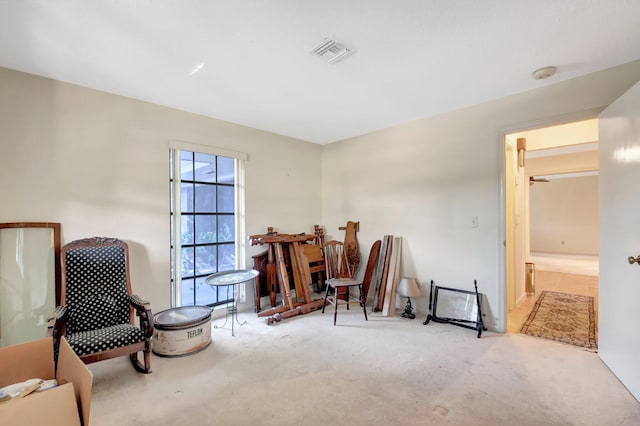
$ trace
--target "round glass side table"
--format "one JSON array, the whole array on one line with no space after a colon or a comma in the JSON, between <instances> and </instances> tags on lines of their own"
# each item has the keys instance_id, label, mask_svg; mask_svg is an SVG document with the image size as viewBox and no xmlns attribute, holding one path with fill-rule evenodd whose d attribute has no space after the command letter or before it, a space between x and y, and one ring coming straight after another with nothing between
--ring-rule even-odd
<instances>
[{"instance_id":1,"label":"round glass side table","mask_svg":"<svg viewBox=\"0 0 640 426\"><path fill-rule=\"evenodd\" d=\"M244 323L240 323L237 316L237 285L255 279L259 274L258 270L250 269L242 269L238 270L231 270L218 272L210 275L205 279L206 284L219 287L227 286L227 299L229 294L229 289L232 288L234 293L233 296L233 304L225 310L225 321L222 326L219 327L214 325L214 328L223 328L226 324L230 313L231 315L231 320L232 336L234 336L234 320L240 325L246 324L246 320Z\"/></svg>"}]
</instances>

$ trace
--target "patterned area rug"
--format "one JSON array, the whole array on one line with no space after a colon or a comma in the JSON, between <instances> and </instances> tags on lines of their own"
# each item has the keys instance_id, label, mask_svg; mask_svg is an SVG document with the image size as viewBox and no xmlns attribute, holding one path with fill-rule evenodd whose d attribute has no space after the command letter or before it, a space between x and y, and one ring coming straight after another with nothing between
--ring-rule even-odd
<instances>
[{"instance_id":1,"label":"patterned area rug","mask_svg":"<svg viewBox=\"0 0 640 426\"><path fill-rule=\"evenodd\" d=\"M593 297L547 291L543 291L538 298L529 316L521 328L521 333L533 336L562 342L585 348L593 351L597 351L597 341L596 318Z\"/></svg>"}]
</instances>

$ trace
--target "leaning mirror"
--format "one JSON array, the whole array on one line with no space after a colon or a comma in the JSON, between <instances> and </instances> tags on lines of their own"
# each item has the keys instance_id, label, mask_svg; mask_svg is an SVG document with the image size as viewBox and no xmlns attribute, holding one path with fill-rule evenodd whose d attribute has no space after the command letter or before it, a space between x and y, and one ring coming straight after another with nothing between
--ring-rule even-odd
<instances>
[{"instance_id":1,"label":"leaning mirror","mask_svg":"<svg viewBox=\"0 0 640 426\"><path fill-rule=\"evenodd\" d=\"M481 296L478 292L477 287L477 282L474 281L475 290L471 291L434 285L432 280L429 301L428 314L424 323L425 325L432 321L442 323L446 323L466 328L472 329L477 331L477 337L480 338L483 330L486 330L483 324L481 308Z\"/></svg>"},{"instance_id":2,"label":"leaning mirror","mask_svg":"<svg viewBox=\"0 0 640 426\"><path fill-rule=\"evenodd\" d=\"M47 319L54 310L60 299L60 223L22 222L20 223L0 223L0 347L8 346L45 337L47 333Z\"/></svg>"}]
</instances>

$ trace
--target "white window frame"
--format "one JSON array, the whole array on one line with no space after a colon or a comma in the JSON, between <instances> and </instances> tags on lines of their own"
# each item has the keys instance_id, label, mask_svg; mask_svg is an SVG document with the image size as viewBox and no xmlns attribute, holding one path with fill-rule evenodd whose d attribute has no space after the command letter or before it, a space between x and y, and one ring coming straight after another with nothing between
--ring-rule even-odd
<instances>
[{"instance_id":1,"label":"white window frame","mask_svg":"<svg viewBox=\"0 0 640 426\"><path fill-rule=\"evenodd\" d=\"M180 165L181 151L188 151L226 157L235 158L235 194L234 199L235 217L235 249L236 269L244 269L246 264L245 256L247 247L246 246L244 188L244 163L249 158L246 153L210 146L175 140L170 140L169 145L170 152L173 156L173 176L180 176ZM176 263L180 261L182 246L181 242L180 185L179 179L174 179L171 189L173 196L173 227L174 231L173 250L171 258ZM182 306L181 284L182 280L180 264L174 264L172 269L174 274L171 292L171 308ZM246 302L246 289L245 284L237 285L238 295L238 301L242 303Z\"/></svg>"}]
</instances>

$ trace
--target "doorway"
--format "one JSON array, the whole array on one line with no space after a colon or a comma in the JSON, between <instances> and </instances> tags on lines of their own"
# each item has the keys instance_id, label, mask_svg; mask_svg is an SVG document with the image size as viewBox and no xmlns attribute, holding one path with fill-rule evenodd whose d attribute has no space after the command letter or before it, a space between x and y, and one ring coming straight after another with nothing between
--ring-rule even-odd
<instances>
[{"instance_id":1,"label":"doorway","mask_svg":"<svg viewBox=\"0 0 640 426\"><path fill-rule=\"evenodd\" d=\"M597 310L598 262L598 209L597 192L598 153L597 140L598 136L597 119L590 119L519 132L505 135L505 197L506 235L505 248L506 260L507 306L508 310L506 331L517 333L528 316L540 293L544 290L591 296L595 298ZM535 293L531 294L531 282L526 283L526 263L532 263L535 268Z\"/></svg>"}]
</instances>

